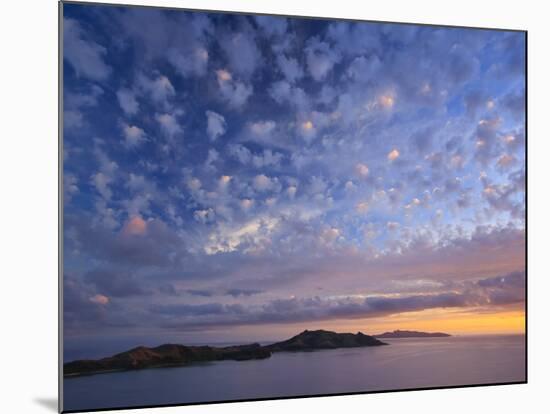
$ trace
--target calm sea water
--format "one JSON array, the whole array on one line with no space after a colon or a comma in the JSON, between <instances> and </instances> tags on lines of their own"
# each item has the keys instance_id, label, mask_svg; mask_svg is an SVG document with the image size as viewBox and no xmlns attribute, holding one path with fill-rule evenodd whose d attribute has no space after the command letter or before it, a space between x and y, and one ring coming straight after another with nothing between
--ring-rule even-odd
<instances>
[{"instance_id":1,"label":"calm sea water","mask_svg":"<svg viewBox=\"0 0 550 414\"><path fill-rule=\"evenodd\" d=\"M243 399L404 389L410 388L524 381L525 377L525 336L478 336L439 338L385 340L390 346L291 353L276 353L266 360L212 362L183 367L154 369L70 378L64 380L64 410L80 410L100 408L189 403Z\"/></svg>"}]
</instances>

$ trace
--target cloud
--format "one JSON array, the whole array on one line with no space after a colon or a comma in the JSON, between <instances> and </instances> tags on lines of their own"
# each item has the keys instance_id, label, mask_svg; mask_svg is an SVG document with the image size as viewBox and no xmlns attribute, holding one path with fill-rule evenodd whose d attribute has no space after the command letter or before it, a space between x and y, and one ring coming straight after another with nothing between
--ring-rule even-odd
<instances>
[{"instance_id":1,"label":"cloud","mask_svg":"<svg viewBox=\"0 0 550 414\"><path fill-rule=\"evenodd\" d=\"M244 199L240 200L240 205L243 210L249 210L254 205L254 201L250 199Z\"/></svg>"},{"instance_id":2,"label":"cloud","mask_svg":"<svg viewBox=\"0 0 550 414\"><path fill-rule=\"evenodd\" d=\"M394 149L388 153L387 157L389 161L394 161L400 156L400 152L396 149Z\"/></svg>"},{"instance_id":3,"label":"cloud","mask_svg":"<svg viewBox=\"0 0 550 414\"><path fill-rule=\"evenodd\" d=\"M358 163L355 167L355 173L361 178L366 178L369 174L369 169L367 165L362 163Z\"/></svg>"},{"instance_id":4,"label":"cloud","mask_svg":"<svg viewBox=\"0 0 550 414\"><path fill-rule=\"evenodd\" d=\"M102 172L98 172L91 177L92 184L94 185L96 189L103 198L105 200L110 200L112 196L112 192L109 186L112 182L112 178L106 174Z\"/></svg>"},{"instance_id":5,"label":"cloud","mask_svg":"<svg viewBox=\"0 0 550 414\"><path fill-rule=\"evenodd\" d=\"M274 131L276 127L276 122L269 120L261 121L250 123L248 127L251 133L257 137L263 138L267 137Z\"/></svg>"},{"instance_id":6,"label":"cloud","mask_svg":"<svg viewBox=\"0 0 550 414\"><path fill-rule=\"evenodd\" d=\"M491 159L495 157L498 150L499 149L498 134L502 121L499 117L493 117L491 118L485 118L480 120L473 135L476 147L475 157L481 164L486 165Z\"/></svg>"},{"instance_id":7,"label":"cloud","mask_svg":"<svg viewBox=\"0 0 550 414\"><path fill-rule=\"evenodd\" d=\"M248 164L250 161L252 157L252 153L251 152L248 148L243 145L237 144L233 144L228 147L229 154L236 159L242 164Z\"/></svg>"},{"instance_id":8,"label":"cloud","mask_svg":"<svg viewBox=\"0 0 550 414\"><path fill-rule=\"evenodd\" d=\"M139 281L135 276L128 274L106 269L97 269L86 273L85 280L92 285L104 295L117 298L119 297L142 296L150 293L145 288L141 286Z\"/></svg>"},{"instance_id":9,"label":"cloud","mask_svg":"<svg viewBox=\"0 0 550 414\"><path fill-rule=\"evenodd\" d=\"M134 92L128 89L123 88L118 90L116 95L120 106L126 115L134 115L138 112L139 108L139 104L136 99Z\"/></svg>"},{"instance_id":10,"label":"cloud","mask_svg":"<svg viewBox=\"0 0 550 414\"><path fill-rule=\"evenodd\" d=\"M361 214L362 214L366 213L369 209L369 205L368 203L363 201L364 202L359 202L356 206L356 211Z\"/></svg>"},{"instance_id":11,"label":"cloud","mask_svg":"<svg viewBox=\"0 0 550 414\"><path fill-rule=\"evenodd\" d=\"M257 217L253 219L238 225L218 226L217 230L209 235L207 244L204 246L204 250L207 255L215 255L221 253L228 253L240 250L248 253L253 252L259 253L270 243L271 235L276 231L279 220L267 217ZM246 209L250 208L253 204L252 200L247 199L242 202L248 201L249 206Z\"/></svg>"},{"instance_id":12,"label":"cloud","mask_svg":"<svg viewBox=\"0 0 550 414\"><path fill-rule=\"evenodd\" d=\"M247 297L254 295L258 295L264 292L262 290L254 289L248 289L232 288L225 291L225 294L233 297L236 298L244 296Z\"/></svg>"},{"instance_id":13,"label":"cloud","mask_svg":"<svg viewBox=\"0 0 550 414\"><path fill-rule=\"evenodd\" d=\"M92 85L87 92L80 92L76 93L72 92L66 88L64 91L64 97L63 120L65 130L70 131L80 128L86 125L85 118L85 111L97 106L100 98L104 93L103 89L96 85Z\"/></svg>"},{"instance_id":14,"label":"cloud","mask_svg":"<svg viewBox=\"0 0 550 414\"><path fill-rule=\"evenodd\" d=\"M359 55L363 54L370 55L374 52L380 53L382 36L379 26L370 24L356 24L344 22L334 22L329 25L327 32L327 37L336 44L337 49L347 54L354 55ZM402 41L403 35L395 37ZM395 26L391 28L396 31L400 28ZM411 30L416 30L412 26Z\"/></svg>"},{"instance_id":15,"label":"cloud","mask_svg":"<svg viewBox=\"0 0 550 414\"><path fill-rule=\"evenodd\" d=\"M355 58L348 67L346 71L346 75L351 79L356 82L361 83L365 83L372 82L379 73L383 68L382 63L376 54L368 57L362 56Z\"/></svg>"},{"instance_id":16,"label":"cloud","mask_svg":"<svg viewBox=\"0 0 550 414\"><path fill-rule=\"evenodd\" d=\"M213 222L215 219L215 211L211 208L207 208L209 209L196 210L193 214L194 219L202 223L206 223Z\"/></svg>"},{"instance_id":17,"label":"cloud","mask_svg":"<svg viewBox=\"0 0 550 414\"><path fill-rule=\"evenodd\" d=\"M78 178L74 174L68 173L63 174L63 200L65 204L70 203L73 195L79 193L78 182Z\"/></svg>"},{"instance_id":18,"label":"cloud","mask_svg":"<svg viewBox=\"0 0 550 414\"><path fill-rule=\"evenodd\" d=\"M206 297L210 297L214 295L214 293L208 290L200 289L189 289L185 291L192 296Z\"/></svg>"},{"instance_id":19,"label":"cloud","mask_svg":"<svg viewBox=\"0 0 550 414\"><path fill-rule=\"evenodd\" d=\"M208 153L207 158L204 164L205 169L211 171L216 171L216 167L214 164L218 161L220 157L218 151L217 151L213 148L212 148L208 150Z\"/></svg>"},{"instance_id":20,"label":"cloud","mask_svg":"<svg viewBox=\"0 0 550 414\"><path fill-rule=\"evenodd\" d=\"M263 174L255 176L253 180L253 187L258 191L262 192L267 191L271 191L275 190L280 189L280 185L276 178L270 178Z\"/></svg>"},{"instance_id":21,"label":"cloud","mask_svg":"<svg viewBox=\"0 0 550 414\"><path fill-rule=\"evenodd\" d=\"M232 108L238 109L245 105L249 98L253 93L253 86L239 81L234 80L232 74L226 70L222 69L216 71L218 85L222 96Z\"/></svg>"},{"instance_id":22,"label":"cloud","mask_svg":"<svg viewBox=\"0 0 550 414\"><path fill-rule=\"evenodd\" d=\"M107 305L110 301L108 297L104 295L99 294L93 295L95 296L90 297L90 302L101 305Z\"/></svg>"},{"instance_id":23,"label":"cloud","mask_svg":"<svg viewBox=\"0 0 550 414\"><path fill-rule=\"evenodd\" d=\"M498 159L497 164L500 168L505 169L517 162L516 158L512 155L504 154Z\"/></svg>"},{"instance_id":24,"label":"cloud","mask_svg":"<svg viewBox=\"0 0 550 414\"><path fill-rule=\"evenodd\" d=\"M250 77L255 71L257 67L261 65L263 61L262 54L256 43L253 31L246 27L244 31L235 33L226 33L219 38L219 43L228 60L229 65L233 72L245 78Z\"/></svg>"},{"instance_id":25,"label":"cloud","mask_svg":"<svg viewBox=\"0 0 550 414\"><path fill-rule=\"evenodd\" d=\"M95 42L89 39L85 39L86 35L78 21L68 18L63 18L63 56L71 65L76 72L77 76L81 75L95 81L102 81L107 79L112 72L112 68L104 62L104 57L107 53L107 49Z\"/></svg>"},{"instance_id":26,"label":"cloud","mask_svg":"<svg viewBox=\"0 0 550 414\"><path fill-rule=\"evenodd\" d=\"M257 15L259 16L254 16L254 18L259 27L263 30L268 37L283 36L286 32L288 24L286 18L278 16L261 16Z\"/></svg>"},{"instance_id":27,"label":"cloud","mask_svg":"<svg viewBox=\"0 0 550 414\"><path fill-rule=\"evenodd\" d=\"M477 285L464 284L461 291L442 292L427 294L388 296L382 295L343 295L331 298L317 296L274 299L261 305L228 305L215 302L197 305L159 305L152 308L152 313L158 313L171 317L171 321L165 325L167 328L188 327L196 325L219 326L239 326L261 324L324 321L334 319L353 319L370 318L435 309L448 309L473 308L490 304L498 306L520 303L524 302L524 279L520 273L514 273L507 276L479 281ZM500 279L505 282L495 282Z\"/></svg>"},{"instance_id":28,"label":"cloud","mask_svg":"<svg viewBox=\"0 0 550 414\"><path fill-rule=\"evenodd\" d=\"M207 133L211 141L213 141L218 137L222 135L226 132L226 123L225 118L221 115L212 111L206 111L207 121Z\"/></svg>"},{"instance_id":29,"label":"cloud","mask_svg":"<svg viewBox=\"0 0 550 414\"><path fill-rule=\"evenodd\" d=\"M294 199L295 196L297 191L297 187L293 185L292 185L287 188L286 192L290 199Z\"/></svg>"},{"instance_id":30,"label":"cloud","mask_svg":"<svg viewBox=\"0 0 550 414\"><path fill-rule=\"evenodd\" d=\"M144 130L134 125L123 124L123 130L125 141L126 146L132 148L138 146L143 143L146 139L146 135Z\"/></svg>"},{"instance_id":31,"label":"cloud","mask_svg":"<svg viewBox=\"0 0 550 414\"><path fill-rule=\"evenodd\" d=\"M397 230L400 226L400 223L392 221L390 221L386 223L386 226L389 231L393 231Z\"/></svg>"},{"instance_id":32,"label":"cloud","mask_svg":"<svg viewBox=\"0 0 550 414\"><path fill-rule=\"evenodd\" d=\"M282 153L268 149L264 149L261 153L257 154L252 153L246 146L239 144L234 144L228 147L230 155L244 165L251 165L259 169L266 167L279 167L284 157Z\"/></svg>"},{"instance_id":33,"label":"cloud","mask_svg":"<svg viewBox=\"0 0 550 414\"><path fill-rule=\"evenodd\" d=\"M113 268L124 268L135 269L140 268L143 273L149 266L170 266L178 256L181 261L185 255L184 245L180 236L162 221L158 219L151 219L147 221L145 233L136 235L101 225L96 225L88 218L66 215L65 220L65 225L72 230L72 239L67 241L67 247L72 246L81 249L86 257L96 259L98 263L104 263ZM109 294L105 290L103 294Z\"/></svg>"},{"instance_id":34,"label":"cloud","mask_svg":"<svg viewBox=\"0 0 550 414\"><path fill-rule=\"evenodd\" d=\"M299 80L304 76L304 72L297 59L296 58L288 57L283 53L280 53L277 57L277 63L281 72L289 83L293 83Z\"/></svg>"},{"instance_id":35,"label":"cloud","mask_svg":"<svg viewBox=\"0 0 550 414\"><path fill-rule=\"evenodd\" d=\"M209 54L207 49L202 46L198 45L190 50L188 50L184 53L178 48L170 49L167 54L168 61L172 64L179 74L184 77L195 76L200 76L206 73L209 60Z\"/></svg>"},{"instance_id":36,"label":"cloud","mask_svg":"<svg viewBox=\"0 0 550 414\"><path fill-rule=\"evenodd\" d=\"M268 90L269 95L273 98L274 101L280 104L289 103L292 107L305 110L309 105L308 99L303 89L299 87L292 86L288 81L284 80L280 80L272 84Z\"/></svg>"},{"instance_id":37,"label":"cloud","mask_svg":"<svg viewBox=\"0 0 550 414\"><path fill-rule=\"evenodd\" d=\"M280 164L283 158L283 154L279 153L280 152L275 152L269 149L264 149L262 153L258 155L252 155L252 163L256 168L271 167L276 167L280 166Z\"/></svg>"},{"instance_id":38,"label":"cloud","mask_svg":"<svg viewBox=\"0 0 550 414\"><path fill-rule=\"evenodd\" d=\"M141 88L150 95L154 103L158 104L163 108L169 109L169 99L175 96L176 91L168 77L163 75L160 75L153 79L148 78L141 73L138 77L138 83Z\"/></svg>"},{"instance_id":39,"label":"cloud","mask_svg":"<svg viewBox=\"0 0 550 414\"><path fill-rule=\"evenodd\" d=\"M140 216L134 216L129 219L125 224L122 230L122 234L130 236L137 236L145 234L147 230L147 222L143 220Z\"/></svg>"},{"instance_id":40,"label":"cloud","mask_svg":"<svg viewBox=\"0 0 550 414\"><path fill-rule=\"evenodd\" d=\"M179 123L175 115L166 113L161 114L156 114L155 117L156 120L160 126L162 131L170 138L172 138L183 133L183 128Z\"/></svg>"},{"instance_id":41,"label":"cloud","mask_svg":"<svg viewBox=\"0 0 550 414\"><path fill-rule=\"evenodd\" d=\"M337 50L332 49L328 43L320 41L318 37L309 38L305 51L308 70L313 79L317 81L321 81L325 79L334 66L340 61L341 56Z\"/></svg>"}]
</instances>

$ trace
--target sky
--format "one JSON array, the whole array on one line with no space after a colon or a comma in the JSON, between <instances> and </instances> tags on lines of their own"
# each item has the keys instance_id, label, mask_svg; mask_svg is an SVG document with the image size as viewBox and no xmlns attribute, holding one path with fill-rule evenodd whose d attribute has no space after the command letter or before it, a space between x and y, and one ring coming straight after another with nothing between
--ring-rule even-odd
<instances>
[{"instance_id":1,"label":"sky","mask_svg":"<svg viewBox=\"0 0 550 414\"><path fill-rule=\"evenodd\" d=\"M63 289L65 354L79 357L140 344L263 341L285 339L307 328L374 334L393 329L439 330L456 334L523 332L525 296L525 38L522 32L244 15L155 9L63 4L63 134L64 264Z\"/></svg>"}]
</instances>

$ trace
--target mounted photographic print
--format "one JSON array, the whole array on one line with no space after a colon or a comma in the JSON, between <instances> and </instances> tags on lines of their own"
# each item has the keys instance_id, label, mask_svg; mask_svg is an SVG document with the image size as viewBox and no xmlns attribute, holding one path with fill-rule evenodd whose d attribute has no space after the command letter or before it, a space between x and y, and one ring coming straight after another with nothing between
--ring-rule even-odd
<instances>
[{"instance_id":1,"label":"mounted photographic print","mask_svg":"<svg viewBox=\"0 0 550 414\"><path fill-rule=\"evenodd\" d=\"M290 398L526 382L526 32L522 31L160 8L64 2L60 4L60 131L62 244L60 250L60 401L64 412Z\"/></svg>"}]
</instances>

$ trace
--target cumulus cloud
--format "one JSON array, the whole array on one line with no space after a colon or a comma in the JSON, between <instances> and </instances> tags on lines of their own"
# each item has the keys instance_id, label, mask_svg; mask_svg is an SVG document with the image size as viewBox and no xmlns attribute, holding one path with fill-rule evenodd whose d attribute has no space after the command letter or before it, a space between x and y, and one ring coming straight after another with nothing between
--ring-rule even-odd
<instances>
[{"instance_id":1,"label":"cumulus cloud","mask_svg":"<svg viewBox=\"0 0 550 414\"><path fill-rule=\"evenodd\" d=\"M254 34L252 30L247 30L237 33L227 33L220 38L219 42L229 62L230 68L237 74L244 77L248 77L252 75L258 66L262 64L262 54L256 43Z\"/></svg>"},{"instance_id":2,"label":"cumulus cloud","mask_svg":"<svg viewBox=\"0 0 550 414\"><path fill-rule=\"evenodd\" d=\"M93 295L95 296L90 297L90 302L101 305L106 305L109 303L109 299L107 296L99 294Z\"/></svg>"},{"instance_id":3,"label":"cumulus cloud","mask_svg":"<svg viewBox=\"0 0 550 414\"><path fill-rule=\"evenodd\" d=\"M202 46L198 45L190 50L187 50L186 53L182 53L179 49L175 48L168 51L168 60L174 67L181 76L186 77L193 75L198 76L204 75L206 73L209 60L209 52Z\"/></svg>"},{"instance_id":4,"label":"cumulus cloud","mask_svg":"<svg viewBox=\"0 0 550 414\"><path fill-rule=\"evenodd\" d=\"M216 71L218 86L223 99L232 107L236 109L240 108L244 106L253 92L253 86L233 79L231 73L221 68L220 70Z\"/></svg>"},{"instance_id":5,"label":"cumulus cloud","mask_svg":"<svg viewBox=\"0 0 550 414\"><path fill-rule=\"evenodd\" d=\"M139 108L139 104L133 91L123 88L117 91L117 97L120 107L122 108L126 115L134 115L138 112Z\"/></svg>"},{"instance_id":6,"label":"cumulus cloud","mask_svg":"<svg viewBox=\"0 0 550 414\"><path fill-rule=\"evenodd\" d=\"M126 235L133 236L137 236L145 234L147 229L147 224L145 220L139 216L134 216L127 221L122 229L122 233Z\"/></svg>"},{"instance_id":7,"label":"cumulus cloud","mask_svg":"<svg viewBox=\"0 0 550 414\"><path fill-rule=\"evenodd\" d=\"M307 42L307 46L305 50L308 70L313 79L317 81L321 81L326 78L329 73L338 62L340 61L341 57L340 53L336 50L331 48L329 44L320 40L319 38L313 37Z\"/></svg>"},{"instance_id":8,"label":"cumulus cloud","mask_svg":"<svg viewBox=\"0 0 550 414\"><path fill-rule=\"evenodd\" d=\"M505 169L512 165L517 161L515 157L512 155L504 154L498 158L497 164L500 168Z\"/></svg>"},{"instance_id":9,"label":"cumulus cloud","mask_svg":"<svg viewBox=\"0 0 550 414\"><path fill-rule=\"evenodd\" d=\"M106 48L88 38L77 20L68 18L63 18L63 56L71 65L77 74L96 81L102 81L107 79L111 73L112 69L105 63L104 58L107 52Z\"/></svg>"},{"instance_id":10,"label":"cumulus cloud","mask_svg":"<svg viewBox=\"0 0 550 414\"><path fill-rule=\"evenodd\" d=\"M380 60L377 55L372 55L368 57L360 56L356 58L351 62L346 71L347 76L356 82L361 83L367 83L373 81L378 74L383 68L382 62Z\"/></svg>"},{"instance_id":11,"label":"cumulus cloud","mask_svg":"<svg viewBox=\"0 0 550 414\"><path fill-rule=\"evenodd\" d=\"M148 93L154 102L159 105L163 108L169 108L169 99L173 97L176 92L169 78L164 75L160 75L156 77L151 79L141 74L138 78L138 82L140 86L144 91Z\"/></svg>"},{"instance_id":12,"label":"cumulus cloud","mask_svg":"<svg viewBox=\"0 0 550 414\"><path fill-rule=\"evenodd\" d=\"M502 120L498 117L491 117L493 118L482 119L479 121L473 136L475 143L476 152L475 155L477 160L481 163L485 165L494 157L499 148L498 135Z\"/></svg>"},{"instance_id":13,"label":"cumulus cloud","mask_svg":"<svg viewBox=\"0 0 550 414\"><path fill-rule=\"evenodd\" d=\"M144 130L134 125L123 124L123 130L125 141L126 146L131 148L138 146L143 143L146 139L146 135Z\"/></svg>"},{"instance_id":14,"label":"cumulus cloud","mask_svg":"<svg viewBox=\"0 0 550 414\"><path fill-rule=\"evenodd\" d=\"M308 99L303 89L299 87L293 86L286 80L281 80L273 83L268 90L268 91L273 100L279 104L287 103L297 108L304 109L309 105Z\"/></svg>"},{"instance_id":15,"label":"cumulus cloud","mask_svg":"<svg viewBox=\"0 0 550 414\"><path fill-rule=\"evenodd\" d=\"M299 80L304 76L304 72L302 68L296 58L288 57L283 53L282 53L277 56L277 63L281 71L285 78L288 82L293 83Z\"/></svg>"},{"instance_id":16,"label":"cumulus cloud","mask_svg":"<svg viewBox=\"0 0 550 414\"><path fill-rule=\"evenodd\" d=\"M63 116L64 128L68 131L75 130L86 125L85 118L85 112L88 110L97 106L100 98L104 93L103 89L96 85L92 85L87 92L72 92L69 90L64 90L64 107Z\"/></svg>"},{"instance_id":17,"label":"cumulus cloud","mask_svg":"<svg viewBox=\"0 0 550 414\"><path fill-rule=\"evenodd\" d=\"M207 133L209 137L212 141L226 132L226 123L225 118L221 115L215 112L211 111L206 111L207 121Z\"/></svg>"},{"instance_id":18,"label":"cumulus cloud","mask_svg":"<svg viewBox=\"0 0 550 414\"><path fill-rule=\"evenodd\" d=\"M63 199L64 203L68 204L71 200L73 195L79 193L78 182L78 178L74 174L68 173L63 174Z\"/></svg>"},{"instance_id":19,"label":"cumulus cloud","mask_svg":"<svg viewBox=\"0 0 550 414\"><path fill-rule=\"evenodd\" d=\"M388 153L387 157L389 161L393 161L397 159L400 155L400 153L397 149L393 149Z\"/></svg>"},{"instance_id":20,"label":"cumulus cloud","mask_svg":"<svg viewBox=\"0 0 550 414\"><path fill-rule=\"evenodd\" d=\"M276 122L269 120L264 120L266 121L261 121L250 123L248 127L251 133L256 136L262 138L268 137L276 128Z\"/></svg>"},{"instance_id":21,"label":"cumulus cloud","mask_svg":"<svg viewBox=\"0 0 550 414\"><path fill-rule=\"evenodd\" d=\"M285 34L288 26L287 19L288 18L276 16L260 16L254 16L254 18L259 27L265 32L268 37L281 36Z\"/></svg>"},{"instance_id":22,"label":"cumulus cloud","mask_svg":"<svg viewBox=\"0 0 550 414\"><path fill-rule=\"evenodd\" d=\"M156 114L155 117L156 120L160 126L162 131L170 138L172 138L183 133L183 129L179 122L174 114L162 113L164 114Z\"/></svg>"},{"instance_id":23,"label":"cumulus cloud","mask_svg":"<svg viewBox=\"0 0 550 414\"><path fill-rule=\"evenodd\" d=\"M109 186L112 181L112 178L106 174L102 172L98 172L92 176L91 180L96 189L103 198L103 199L107 200L111 199L112 192Z\"/></svg>"},{"instance_id":24,"label":"cumulus cloud","mask_svg":"<svg viewBox=\"0 0 550 414\"><path fill-rule=\"evenodd\" d=\"M194 219L202 223L206 223L211 222L215 219L215 213L213 209L211 208L207 208L209 209L197 210L193 213L193 215Z\"/></svg>"},{"instance_id":25,"label":"cumulus cloud","mask_svg":"<svg viewBox=\"0 0 550 414\"><path fill-rule=\"evenodd\" d=\"M262 192L267 191L271 191L280 188L280 183L279 185L277 178L273 179L263 174L255 176L253 180L253 187L258 191Z\"/></svg>"},{"instance_id":26,"label":"cumulus cloud","mask_svg":"<svg viewBox=\"0 0 550 414\"><path fill-rule=\"evenodd\" d=\"M367 165L362 163L358 163L355 167L355 173L361 178L366 178L369 174L369 169Z\"/></svg>"}]
</instances>

